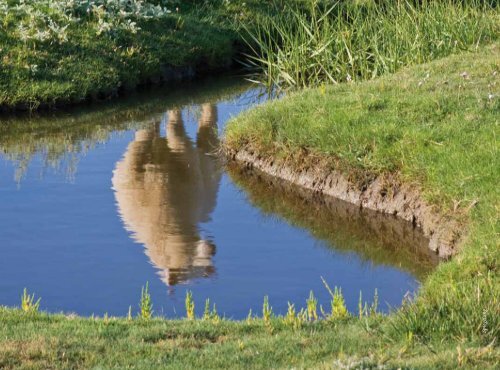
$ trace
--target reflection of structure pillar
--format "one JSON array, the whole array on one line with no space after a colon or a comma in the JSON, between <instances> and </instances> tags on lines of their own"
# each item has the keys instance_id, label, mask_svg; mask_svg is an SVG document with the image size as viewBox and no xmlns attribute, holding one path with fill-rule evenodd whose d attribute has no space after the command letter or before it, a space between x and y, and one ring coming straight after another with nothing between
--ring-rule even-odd
<instances>
[{"instance_id":1,"label":"reflection of structure pillar","mask_svg":"<svg viewBox=\"0 0 500 370\"><path fill-rule=\"evenodd\" d=\"M216 123L218 119L217 114L217 109L215 105L211 104L203 104L201 107L201 113L200 118L198 124L197 143L197 147L204 151L208 153L218 146L218 139L217 130Z\"/></svg>"},{"instance_id":2,"label":"reflection of structure pillar","mask_svg":"<svg viewBox=\"0 0 500 370\"><path fill-rule=\"evenodd\" d=\"M145 246L145 252L154 266L158 268L162 280L170 286L194 278L212 275L215 270L212 263L212 257L215 253L215 245L199 236L199 223L208 221L215 206L221 172L216 159L207 153L212 153L218 143L216 130L217 108L210 104L204 104L201 110L196 145L187 137L180 109L169 111L166 126L166 138L161 137L159 131L160 123L148 130L141 130L136 133L135 139L129 146L122 160L117 163L113 178L113 185L119 211L127 229L132 232L135 240Z\"/></svg>"}]
</instances>

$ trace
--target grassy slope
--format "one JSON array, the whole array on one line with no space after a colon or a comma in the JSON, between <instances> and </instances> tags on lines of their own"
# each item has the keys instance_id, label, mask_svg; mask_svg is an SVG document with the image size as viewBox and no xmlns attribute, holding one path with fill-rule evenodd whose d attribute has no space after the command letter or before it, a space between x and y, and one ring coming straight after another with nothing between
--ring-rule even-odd
<instances>
[{"instance_id":1,"label":"grassy slope","mask_svg":"<svg viewBox=\"0 0 500 370\"><path fill-rule=\"evenodd\" d=\"M228 127L227 144L235 147L246 146L249 142L263 153L286 158L300 148L306 147L319 154L333 158L332 163L347 170L355 168L370 171L399 171L406 180L419 183L430 200L447 210L455 200L464 200L458 207L464 214L471 200L478 199L479 203L470 212L469 237L458 256L449 263L441 265L425 284L417 302L390 316L306 324L300 330L287 327L280 318L267 325L260 319L249 322L173 321L158 319L150 321L119 319L90 319L41 314L27 314L15 309L0 308L0 368L90 367L100 365L105 368L132 366L138 368L167 367L175 368L310 367L339 367L338 361L352 365L360 361L366 366L382 363L389 367L454 368L460 365L481 368L493 368L500 363L500 351L493 341L499 335L498 227L497 157L498 107L498 48L492 46L476 54L465 54L405 70L377 81L305 91L255 109L234 120ZM468 80L459 75L468 71ZM497 95L491 100L487 99L490 93Z\"/></svg>"},{"instance_id":2,"label":"grassy slope","mask_svg":"<svg viewBox=\"0 0 500 370\"><path fill-rule=\"evenodd\" d=\"M450 263L442 264L424 285L416 304L404 309L395 319L396 330L399 334L410 333L426 340L433 338L474 338L485 344L498 339L500 326L498 262L500 258L498 230L499 181L498 128L500 101L498 43L471 53L464 53L427 64L405 69L393 75L369 82L307 90L257 108L237 118L228 124L225 144L232 149L251 148L263 155L276 157L293 165L293 158L305 150L314 155L331 159L331 165L350 173L358 171L377 174L385 172L396 173L405 181L417 184L422 190L424 196L444 212L457 214L468 221L468 236L460 252Z\"/></svg>"},{"instance_id":3,"label":"grassy slope","mask_svg":"<svg viewBox=\"0 0 500 370\"><path fill-rule=\"evenodd\" d=\"M251 0L245 6L234 4L223 6L223 2L211 2L215 5L191 4L186 0L178 13L174 12L166 17L138 21L140 29L136 34L117 30L114 34L96 36L95 30L90 28L85 22L70 24L68 30L68 42L61 44L56 42L40 41L24 43L13 36L17 28L17 23L14 15L5 18L0 25L0 108L36 108L41 105L74 103L90 97L99 98L113 96L123 89L132 89L138 84L158 80L169 67L198 67L206 70L223 68L231 62L236 50L235 43L239 42L236 20L258 15L266 11L265 1Z\"/></svg>"}]
</instances>

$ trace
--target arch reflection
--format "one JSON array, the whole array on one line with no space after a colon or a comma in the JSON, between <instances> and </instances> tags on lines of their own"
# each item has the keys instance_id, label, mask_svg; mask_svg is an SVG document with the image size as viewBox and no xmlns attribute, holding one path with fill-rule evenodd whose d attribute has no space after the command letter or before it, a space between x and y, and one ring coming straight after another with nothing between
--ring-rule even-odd
<instances>
[{"instance_id":1,"label":"arch reflection","mask_svg":"<svg viewBox=\"0 0 500 370\"><path fill-rule=\"evenodd\" d=\"M200 234L199 224L209 221L211 213L215 208L220 180L222 173L216 158L211 154L218 144L217 127L217 106L208 103L201 105L196 141L192 141L187 134L180 108L168 111L164 121L156 123L149 128L137 131L134 139L129 145L123 159L116 164L112 181L119 212L127 230L131 231L136 241L144 245L146 254L157 269L162 280L168 285L175 285L196 278L207 277L215 273L212 258L215 254L216 248L214 243ZM165 125L166 137L161 136L161 125Z\"/></svg>"}]
</instances>

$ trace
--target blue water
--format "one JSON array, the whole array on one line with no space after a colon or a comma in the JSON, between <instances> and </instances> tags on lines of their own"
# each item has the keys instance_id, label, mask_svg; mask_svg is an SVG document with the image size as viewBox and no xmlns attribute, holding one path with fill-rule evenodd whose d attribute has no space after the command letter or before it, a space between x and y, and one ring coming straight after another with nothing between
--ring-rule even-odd
<instances>
[{"instance_id":1,"label":"blue water","mask_svg":"<svg viewBox=\"0 0 500 370\"><path fill-rule=\"evenodd\" d=\"M153 263L145 252L147 248L133 227L142 222L145 229L157 221L163 230L150 232L168 236L166 243L183 231L171 226L171 219L188 200L180 199L178 204L144 203L133 199L130 213L143 212L148 216L133 215L138 221L133 225L129 225L122 214L113 182L114 171L136 138L136 129L121 129L109 132L109 137L84 153L77 153L76 170L69 176L63 161L58 168L46 167L46 152L41 149L33 154L21 180L15 178L19 165L7 147L0 156L0 305L15 306L20 304L20 296L24 288L42 298L41 309L53 312L76 313L82 315L126 315L130 306L137 313L141 289L148 281L156 314L171 317L184 315L184 300L187 289L192 291L200 314L206 298L216 303L219 312L229 318L245 318L251 308L255 314L261 311L263 297L267 294L275 312L285 314L288 301L303 307L311 289L325 307L329 306L328 294L321 280L321 276L332 286L341 286L350 311L356 312L360 290L368 300L377 288L382 310L399 305L404 295L419 288L416 277L394 265L374 264L353 252L337 251L336 246L313 238L307 229L293 227L280 215L266 215L249 203L246 193L234 184L222 169L216 180L212 204L202 217L181 215L193 221L190 230L210 248L209 256L189 260L179 278L169 285L161 275L163 267ZM219 132L230 117L255 104L253 90L214 102ZM200 118L200 104L190 104L186 97L187 105L180 107L189 145L195 147ZM165 141L170 96L176 92L159 92L159 100L165 95L165 104L140 118L155 121L159 131L155 140ZM175 182L176 172L168 173L170 167L152 171L162 179L152 181L162 189L163 182ZM188 258L197 248L186 244ZM141 180L131 187L140 193ZM135 176L142 176L144 169L140 168ZM186 190L181 190L178 197L185 196Z\"/></svg>"}]
</instances>

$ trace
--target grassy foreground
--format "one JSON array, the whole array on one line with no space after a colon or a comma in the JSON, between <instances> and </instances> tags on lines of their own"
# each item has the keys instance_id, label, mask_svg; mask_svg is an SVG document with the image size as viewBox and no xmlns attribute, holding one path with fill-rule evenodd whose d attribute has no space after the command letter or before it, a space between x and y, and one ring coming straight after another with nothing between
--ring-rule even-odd
<instances>
[{"instance_id":1,"label":"grassy foreground","mask_svg":"<svg viewBox=\"0 0 500 370\"><path fill-rule=\"evenodd\" d=\"M468 222L468 236L459 253L451 262L442 264L427 280L416 300L389 316L375 314L332 318L320 321L299 321L295 318L276 318L263 308L262 318L235 322L211 317L193 320L105 318L84 318L0 308L0 368L173 368L281 368L285 367L332 368L367 368L379 365L389 368L496 368L500 363L500 351L498 347L500 282L498 276L498 172L499 54L498 45L490 45L477 52L452 56L429 64L413 67L374 81L307 90L261 106L233 120L226 130L226 145L235 148L249 147L293 165L299 152L331 159L331 165L346 171L385 172L399 173L402 179L419 184L425 196L445 212L458 213Z\"/></svg>"},{"instance_id":2,"label":"grassy foreground","mask_svg":"<svg viewBox=\"0 0 500 370\"><path fill-rule=\"evenodd\" d=\"M2 369L24 368L29 369L66 368L128 368L141 369L164 368L184 369L237 368L370 368L381 364L389 368L409 367L454 369L458 366L475 367L483 369L494 368L500 357L496 349L468 342L456 343L437 342L431 346L419 343L411 338L401 342L391 343L379 334L384 319L378 316L361 320L350 318L333 323L324 321L308 324L297 330L285 325L281 319L273 319L267 324L262 320L254 319L248 322L214 321L171 321L156 319L146 321L108 318L88 319L58 315L30 314L17 310L0 308L0 365Z\"/></svg>"}]
</instances>

